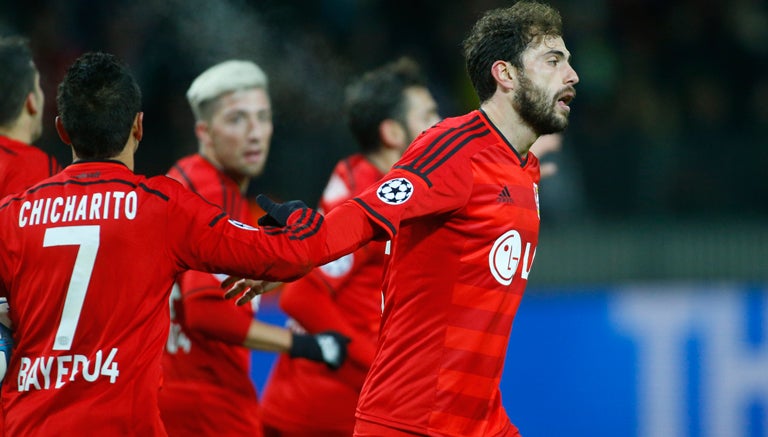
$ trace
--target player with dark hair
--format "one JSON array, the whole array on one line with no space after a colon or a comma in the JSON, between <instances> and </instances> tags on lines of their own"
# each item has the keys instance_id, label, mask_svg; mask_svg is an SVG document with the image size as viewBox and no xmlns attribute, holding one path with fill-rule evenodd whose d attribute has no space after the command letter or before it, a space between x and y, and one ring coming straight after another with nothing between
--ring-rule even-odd
<instances>
[{"instance_id":1,"label":"player with dark hair","mask_svg":"<svg viewBox=\"0 0 768 437\"><path fill-rule=\"evenodd\" d=\"M383 287L383 314L377 352L357 403L355 436L439 435L444 436L519 436L503 408L499 386L513 320L524 291L536 251L539 229L538 187L540 176L538 159L528 150L539 136L565 130L578 78L563 40L561 16L554 8L537 2L521 1L510 7L491 10L479 19L463 44L469 74L480 101L480 108L460 117L447 118L417 138L382 181L326 214L324 252L318 255L318 263L337 258L370 240L391 240ZM262 207L271 215L284 220L290 207L261 198ZM236 294L249 283L239 283L227 295ZM250 290L240 299L246 299L259 291Z\"/></svg>"},{"instance_id":2,"label":"player with dark hair","mask_svg":"<svg viewBox=\"0 0 768 437\"><path fill-rule=\"evenodd\" d=\"M187 271L180 276L171 298L171 330L163 359L163 388L160 394L161 415L169 436L217 436L222 434L260 436L262 432L257 394L250 377L251 349L286 352L293 357L318 361L320 366L332 373L343 361L346 339L334 332L298 333L253 319L257 305L239 306L222 299L219 275L197 271ZM254 224L263 212L245 197L249 181L262 173L268 155L273 131L272 112L267 76L261 68L251 61L228 60L208 68L193 81L186 95L196 119L195 130L200 152L180 159L167 174L209 202L220 207L231 217L243 223Z\"/></svg>"},{"instance_id":3,"label":"player with dark hair","mask_svg":"<svg viewBox=\"0 0 768 437\"><path fill-rule=\"evenodd\" d=\"M40 84L40 76L34 62L26 39L18 37L1 37L0 42L0 118L0 194L0 199L6 196L26 189L35 183L60 171L60 167L56 159L30 144L38 140L42 133L42 120L45 97ZM0 381L5 376L13 346L13 341L8 314L8 306L5 298L0 298L0 367Z\"/></svg>"},{"instance_id":4,"label":"player with dark hair","mask_svg":"<svg viewBox=\"0 0 768 437\"><path fill-rule=\"evenodd\" d=\"M9 298L16 345L0 395L5 413L5 435L15 436L81 435L89 430L104 436L125 435L156 436L165 434L158 406L162 353L170 325L168 302L172 285L178 274L189 269L279 279L296 277L309 271L310 254L319 252L324 232L322 216L307 208L300 208L286 228L253 228L228 218L227 214L166 176L149 178L133 173L134 157L143 133L140 89L125 65L112 55L88 52L71 65L58 89L56 128L63 142L71 146L74 162L60 173L0 202L0 295Z\"/></svg>"},{"instance_id":5,"label":"player with dark hair","mask_svg":"<svg viewBox=\"0 0 768 437\"><path fill-rule=\"evenodd\" d=\"M286 285L281 293L280 305L290 318L289 326L298 332L319 332L332 329L351 337L347 362L335 373L324 366L280 355L262 393L261 410L266 435L270 437L327 436L351 436L354 426L354 413L362 383L373 360L381 317L381 284L385 259L385 242L371 242L361 249L314 270L304 278ZM380 179L402 155L410 143L420 134L439 121L436 103L417 64L409 58L403 58L363 74L346 88L345 113L348 125L357 140L360 152L345 158L337 164L323 193L318 210L327 212Z\"/></svg>"},{"instance_id":6,"label":"player with dark hair","mask_svg":"<svg viewBox=\"0 0 768 437\"><path fill-rule=\"evenodd\" d=\"M61 170L58 162L51 156L30 144L39 139L42 133L42 117L45 98L40 85L40 76L35 65L26 40L18 37L2 37L0 43L0 125L0 197L23 190L42 179L51 176Z\"/></svg>"}]
</instances>

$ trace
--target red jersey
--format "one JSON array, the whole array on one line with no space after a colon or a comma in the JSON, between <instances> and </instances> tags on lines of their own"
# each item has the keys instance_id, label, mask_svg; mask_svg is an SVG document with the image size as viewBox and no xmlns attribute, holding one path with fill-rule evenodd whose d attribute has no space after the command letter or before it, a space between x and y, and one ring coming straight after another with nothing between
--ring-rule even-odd
<instances>
[{"instance_id":1,"label":"red jersey","mask_svg":"<svg viewBox=\"0 0 768 437\"><path fill-rule=\"evenodd\" d=\"M59 172L61 168L56 159L38 148L16 140L0 135L0 176L0 198L15 193L25 190L34 184Z\"/></svg>"},{"instance_id":2,"label":"red jersey","mask_svg":"<svg viewBox=\"0 0 768 437\"><path fill-rule=\"evenodd\" d=\"M225 277L199 271L187 271L180 276L171 296L171 330L163 357L163 387L160 393L161 416L169 436L219 436L223 434L261 436L262 428L258 416L258 398L250 376L250 350L242 345L254 316L253 305L236 306L233 300L223 300L220 284ZM168 175L212 204L219 206L233 218L244 223L255 224L257 216L251 212L251 206L235 181L219 170L203 157L197 154L180 159L169 171Z\"/></svg>"},{"instance_id":3,"label":"red jersey","mask_svg":"<svg viewBox=\"0 0 768 437\"><path fill-rule=\"evenodd\" d=\"M375 346L381 319L381 286L385 259L383 242L371 242L362 248L335 261L315 269L302 279L285 285L281 297L281 307L291 317L290 326L303 328L312 333L328 330L336 330L351 338L347 361L339 370L333 371L323 364L289 357L286 353L280 355L265 386L261 408L263 422L272 428L292 432L303 431L317 435L328 435L332 433L349 436L354 428L354 415L359 393L375 352ZM348 157L337 164L324 191L319 210L327 211L357 194L380 179L384 175L360 154Z\"/></svg>"},{"instance_id":4,"label":"red jersey","mask_svg":"<svg viewBox=\"0 0 768 437\"><path fill-rule=\"evenodd\" d=\"M384 281L384 307L377 353L361 393L356 414L361 420L405 431L440 436L505 436L517 433L503 408L499 385L513 320L522 297L536 249L539 227L538 200L539 165L533 153L522 159L482 111L474 111L464 116L446 119L418 137L383 180L352 200L392 237L391 254Z\"/></svg>"},{"instance_id":5,"label":"red jersey","mask_svg":"<svg viewBox=\"0 0 768 437\"><path fill-rule=\"evenodd\" d=\"M56 159L35 147L8 137L0 135L0 176L0 199L8 195L25 190L34 184L59 172L61 168ZM0 415L0 427L2 427L3 419Z\"/></svg>"},{"instance_id":6,"label":"red jersey","mask_svg":"<svg viewBox=\"0 0 768 437\"><path fill-rule=\"evenodd\" d=\"M307 232L322 236L324 232L318 213L294 214L287 229L255 229L227 218L226 214L169 178L139 176L119 162L78 162L18 195L6 197L0 204L0 296L8 296L16 346L1 390L7 435L24 436L76 435L92 428L103 435L165 435L158 407L162 353L170 325L168 298L176 276L189 268L273 280L295 278L309 271L310 256L323 248L304 236Z\"/></svg>"}]
</instances>

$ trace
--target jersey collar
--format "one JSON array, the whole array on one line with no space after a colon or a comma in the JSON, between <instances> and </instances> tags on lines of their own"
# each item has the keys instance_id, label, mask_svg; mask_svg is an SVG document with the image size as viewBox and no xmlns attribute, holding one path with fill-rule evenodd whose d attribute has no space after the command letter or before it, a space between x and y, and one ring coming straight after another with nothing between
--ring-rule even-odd
<instances>
[{"instance_id":1,"label":"jersey collar","mask_svg":"<svg viewBox=\"0 0 768 437\"><path fill-rule=\"evenodd\" d=\"M528 156L522 157L519 153L515 148L507 139L495 125L488 116L482 108L479 109L479 111L486 122L497 134L499 138L501 138L507 146L514 154L518 159L521 165L521 168L525 166L528 160Z\"/></svg>"}]
</instances>

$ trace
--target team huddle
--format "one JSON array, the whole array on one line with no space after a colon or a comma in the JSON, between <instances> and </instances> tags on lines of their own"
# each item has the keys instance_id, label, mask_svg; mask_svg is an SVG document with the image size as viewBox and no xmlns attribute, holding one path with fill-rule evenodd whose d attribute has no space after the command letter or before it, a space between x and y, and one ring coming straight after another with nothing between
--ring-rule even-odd
<instances>
[{"instance_id":1,"label":"team huddle","mask_svg":"<svg viewBox=\"0 0 768 437\"><path fill-rule=\"evenodd\" d=\"M31 144L41 135L43 98L36 67L25 40L0 37L0 93L18 104L0 119L0 294L9 304L0 314L0 371L6 365L0 396L2 430L7 436L72 435L92 430L100 435L173 436L203 435L300 436L520 436L503 408L499 386L511 328L533 264L538 243L540 167L531 147L539 137L565 130L578 78L563 40L560 14L548 5L526 0L485 13L462 44L467 68L481 106L466 114L443 119L416 62L404 57L363 74L348 85L343 111L360 151L338 162L316 210L299 201L279 203L261 195L254 201L245 194L250 181L264 172L274 128L267 76L253 61L229 60L209 67L192 82L186 96L194 115L198 153L180 158L164 176L148 177L134 173L134 157L145 132L140 89L128 66L111 53L85 52L68 69L57 90L55 128L62 142L72 149L73 162L64 168ZM241 301L276 287L280 290L280 305L289 317L288 327L268 325L255 319L258 301L242 306L223 297L244 291ZM261 397L255 391L249 375L251 349L280 353ZM237 283L228 293L221 283Z\"/></svg>"}]
</instances>

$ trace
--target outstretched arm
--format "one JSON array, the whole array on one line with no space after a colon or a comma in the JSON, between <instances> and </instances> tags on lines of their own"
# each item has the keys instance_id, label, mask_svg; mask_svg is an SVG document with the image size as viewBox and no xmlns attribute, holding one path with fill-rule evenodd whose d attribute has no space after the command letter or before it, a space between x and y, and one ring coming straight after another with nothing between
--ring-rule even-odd
<instances>
[{"instance_id":1,"label":"outstretched arm","mask_svg":"<svg viewBox=\"0 0 768 437\"><path fill-rule=\"evenodd\" d=\"M325 239L324 250L313 261L315 265L322 265L354 251L363 246L384 232L379 226L370 220L363 210L351 202L345 202L328 213L323 222ZM267 291L264 282L252 280L243 280L239 277L230 277L222 283L222 288L227 289L224 297L228 299L243 293L238 299L237 304L241 305ZM280 217L274 217L279 225L295 219L296 215L302 214L302 210L286 211L280 208ZM260 204L265 211L274 211L281 206L286 204L276 204L267 198L260 195Z\"/></svg>"}]
</instances>

